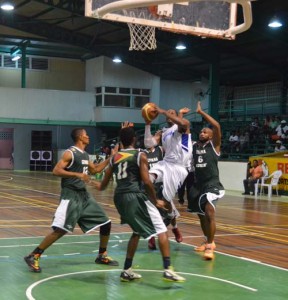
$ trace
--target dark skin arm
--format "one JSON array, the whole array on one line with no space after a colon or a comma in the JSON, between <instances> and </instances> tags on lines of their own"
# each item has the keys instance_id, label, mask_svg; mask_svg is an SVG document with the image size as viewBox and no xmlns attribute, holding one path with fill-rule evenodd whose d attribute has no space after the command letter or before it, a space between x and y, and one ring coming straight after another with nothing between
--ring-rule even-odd
<instances>
[{"instance_id":1,"label":"dark skin arm","mask_svg":"<svg viewBox=\"0 0 288 300\"><path fill-rule=\"evenodd\" d=\"M53 170L53 175L60 176L58 177L63 177L67 178L76 177L86 182L86 183L90 181L90 176L87 174L83 173L73 172L65 170L66 167L69 166L72 160L72 155L70 151L65 151L62 157L55 166Z\"/></svg>"},{"instance_id":2,"label":"dark skin arm","mask_svg":"<svg viewBox=\"0 0 288 300\"><path fill-rule=\"evenodd\" d=\"M165 205L166 204L162 201L157 199L154 187L151 181L150 180L148 170L148 163L146 155L144 153L140 155L140 175L146 191L150 201L158 208L166 210ZM111 165L109 165L109 167L105 170L105 174L103 180L100 182L96 182L92 181L91 183L96 189L100 191L105 190L105 189L108 185L112 176L113 176L113 170Z\"/></svg>"},{"instance_id":3,"label":"dark skin arm","mask_svg":"<svg viewBox=\"0 0 288 300\"><path fill-rule=\"evenodd\" d=\"M204 111L202 110L201 103L199 100L198 103L196 111L199 114L209 123L213 126L213 130L212 128L213 134L212 141L216 151L219 153L220 152L221 142L221 127L219 123L211 116Z\"/></svg>"},{"instance_id":4,"label":"dark skin arm","mask_svg":"<svg viewBox=\"0 0 288 300\"><path fill-rule=\"evenodd\" d=\"M172 110L165 110L156 106L156 108L159 114L162 114L166 116L166 118L170 119L173 123L178 125L178 131L184 133L189 133L190 131L190 121L184 118L183 117L184 112L186 113L190 111L188 108L183 108L179 111L182 111L182 115L180 116L175 115L177 114L173 114Z\"/></svg>"}]
</instances>

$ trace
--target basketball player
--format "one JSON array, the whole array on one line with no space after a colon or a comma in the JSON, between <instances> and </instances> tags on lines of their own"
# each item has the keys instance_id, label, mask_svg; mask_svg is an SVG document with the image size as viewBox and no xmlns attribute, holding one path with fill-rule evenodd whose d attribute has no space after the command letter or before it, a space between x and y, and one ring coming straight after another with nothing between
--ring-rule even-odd
<instances>
[{"instance_id":1,"label":"basketball player","mask_svg":"<svg viewBox=\"0 0 288 300\"><path fill-rule=\"evenodd\" d=\"M173 209L174 215L172 219L168 216L166 212L160 211L161 214L163 218L166 225L167 226L171 224L172 226L172 231L175 237L175 240L180 244L183 240L182 235L177 225L177 221L176 220L180 215L180 214L172 202ZM149 170L158 162L163 160L164 154L165 154L163 149L162 146L158 145L157 146L145 149L144 151L146 154L148 162L149 168ZM158 182L154 184L156 191L157 198L162 199L163 199L163 195L162 192L163 186L162 182ZM148 242L148 248L151 250L156 250L156 244L155 239L153 236ZM156 132L154 136L158 139L160 139L162 134L162 130L160 130Z\"/></svg>"},{"instance_id":2,"label":"basketball player","mask_svg":"<svg viewBox=\"0 0 288 300\"><path fill-rule=\"evenodd\" d=\"M94 174L101 172L108 164L109 160L104 161L96 165L89 161L89 156L85 149L89 142L89 137L84 129L78 127L72 131L71 136L74 142L74 146L65 151L62 157L55 166L53 170L54 175L62 177L61 182L61 189L60 203L55 213L52 225L53 231L46 236L39 246L35 248L33 252L24 258L31 272L42 272L39 263L40 257L47 248L60 238L69 232L73 232L75 225L78 224L84 233L88 233L100 226L100 238L99 253L94 263L115 266L119 266L118 262L107 256L106 251L111 229L111 222L95 199L90 195L86 189L86 183L90 181L90 177L87 173Z\"/></svg>"},{"instance_id":3,"label":"basketball player","mask_svg":"<svg viewBox=\"0 0 288 300\"><path fill-rule=\"evenodd\" d=\"M144 140L145 147L148 148L157 145L161 142L165 153L163 160L154 165L149 171L151 181L154 183L161 182L163 183L163 188L162 192L163 196L166 201L166 206L169 212L170 219L174 219L179 213L176 209L173 203L173 199L178 189L183 183L188 174L188 170L191 168L192 148L192 141L190 131L190 121L182 117L191 110L187 108L183 108L179 110L179 117L174 109L166 110L156 107L157 112L166 116L166 121L169 127L162 130L161 140L158 136L152 136L151 132L150 123L146 121Z\"/></svg>"},{"instance_id":4,"label":"basketball player","mask_svg":"<svg viewBox=\"0 0 288 300\"><path fill-rule=\"evenodd\" d=\"M143 277L136 273L131 269L133 261L134 255L137 249L140 237L141 236L146 239L157 235L160 249L162 256L164 270L163 277L166 280L176 282L182 282L186 280L174 272L171 266L169 242L167 233L167 229L157 208L163 208L164 201L158 200L152 183L149 178L147 157L144 153L135 148L136 137L134 129L131 127L121 128L120 135L120 141L123 148L115 156L111 158L109 167L106 170L102 182L93 182L92 184L99 190L105 189L109 183L111 177L115 172L116 176L117 186L114 193L114 203L120 215L122 224L127 224L132 228L133 232L128 243L126 257L123 270L120 276L122 281L131 281ZM142 191L141 185L143 181L146 193Z\"/></svg>"},{"instance_id":5,"label":"basketball player","mask_svg":"<svg viewBox=\"0 0 288 300\"><path fill-rule=\"evenodd\" d=\"M209 260L214 259L214 253L213 252L216 247L214 241L214 237L216 229L215 214L215 206L218 199L223 197L225 193L224 189L219 179L218 160L220 156L221 136L221 128L219 123L212 117L202 110L200 101L199 100L196 112L199 114L212 126L212 129L206 127L201 130L199 136L199 141L193 145L193 157L195 169L195 181L189 193L188 202L188 207L189 211L198 213L202 230L206 239L200 246L195 248L195 250L200 252L204 251L204 259Z\"/></svg>"}]
</instances>

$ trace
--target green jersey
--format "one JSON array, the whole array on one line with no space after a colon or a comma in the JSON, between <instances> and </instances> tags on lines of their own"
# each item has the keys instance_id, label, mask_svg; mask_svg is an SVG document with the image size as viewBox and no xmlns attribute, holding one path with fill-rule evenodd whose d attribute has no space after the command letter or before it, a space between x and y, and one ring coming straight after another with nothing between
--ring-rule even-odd
<instances>
[{"instance_id":1,"label":"green jersey","mask_svg":"<svg viewBox=\"0 0 288 300\"><path fill-rule=\"evenodd\" d=\"M87 152L83 151L78 148L74 146L71 146L70 148L65 151L70 151L72 155L72 159L70 165L69 165L64 169L70 172L73 172L89 174L88 173L89 156ZM75 190L85 190L86 188L85 182L80 179L75 177L70 177L72 178L62 178L61 183L61 187L63 188L67 188Z\"/></svg>"},{"instance_id":2,"label":"green jersey","mask_svg":"<svg viewBox=\"0 0 288 300\"><path fill-rule=\"evenodd\" d=\"M132 192L137 193L141 193L141 186L140 167L139 169L140 161L140 156L142 153L135 149L123 149L113 156L111 160L113 171L116 177L117 186L115 190L115 194L124 193L130 193Z\"/></svg>"}]
</instances>

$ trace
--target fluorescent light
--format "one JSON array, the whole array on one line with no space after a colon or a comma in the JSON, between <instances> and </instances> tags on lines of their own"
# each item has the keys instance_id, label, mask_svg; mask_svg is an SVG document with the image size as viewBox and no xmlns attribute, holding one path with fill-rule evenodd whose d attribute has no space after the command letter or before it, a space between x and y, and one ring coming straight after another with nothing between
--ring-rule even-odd
<instances>
[{"instance_id":1,"label":"fluorescent light","mask_svg":"<svg viewBox=\"0 0 288 300\"><path fill-rule=\"evenodd\" d=\"M10 2L3 2L5 3L1 4L1 9L7 11L15 10L14 9L14 5Z\"/></svg>"},{"instance_id":2,"label":"fluorescent light","mask_svg":"<svg viewBox=\"0 0 288 300\"><path fill-rule=\"evenodd\" d=\"M15 55L17 56L13 56L11 59L12 61L16 61L20 59L22 57L19 55Z\"/></svg>"},{"instance_id":3,"label":"fluorescent light","mask_svg":"<svg viewBox=\"0 0 288 300\"><path fill-rule=\"evenodd\" d=\"M282 23L280 20L274 17L273 20L272 18L268 25L270 28L277 28L282 27L283 24Z\"/></svg>"},{"instance_id":4,"label":"fluorescent light","mask_svg":"<svg viewBox=\"0 0 288 300\"><path fill-rule=\"evenodd\" d=\"M175 48L178 50L185 50L187 47L182 43L178 43Z\"/></svg>"},{"instance_id":5,"label":"fluorescent light","mask_svg":"<svg viewBox=\"0 0 288 300\"><path fill-rule=\"evenodd\" d=\"M118 57L114 57L113 60L114 63L121 63L122 62L121 58Z\"/></svg>"}]
</instances>

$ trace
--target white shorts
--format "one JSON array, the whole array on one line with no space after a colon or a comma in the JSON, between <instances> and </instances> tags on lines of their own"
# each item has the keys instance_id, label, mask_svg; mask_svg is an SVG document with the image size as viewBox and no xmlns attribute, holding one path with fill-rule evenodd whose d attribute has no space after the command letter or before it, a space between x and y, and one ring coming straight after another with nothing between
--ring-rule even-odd
<instances>
[{"instance_id":1,"label":"white shorts","mask_svg":"<svg viewBox=\"0 0 288 300\"><path fill-rule=\"evenodd\" d=\"M176 194L178 190L182 185L188 174L188 172L185 167L180 165L176 164L169 163L164 160L161 161L157 162L149 171L149 173L158 175L157 176L156 181L155 183L162 182L163 184L163 196L167 201L172 202L172 201Z\"/></svg>"}]
</instances>

